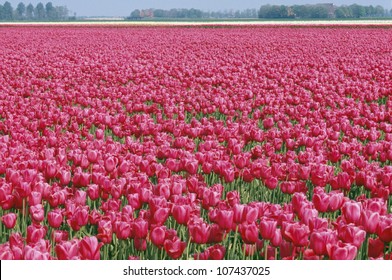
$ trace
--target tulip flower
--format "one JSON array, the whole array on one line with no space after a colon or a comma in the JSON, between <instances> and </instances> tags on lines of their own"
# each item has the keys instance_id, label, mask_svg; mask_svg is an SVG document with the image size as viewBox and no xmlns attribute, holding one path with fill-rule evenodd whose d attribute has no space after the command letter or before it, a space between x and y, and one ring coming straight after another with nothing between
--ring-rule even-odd
<instances>
[{"instance_id":1,"label":"tulip flower","mask_svg":"<svg viewBox=\"0 0 392 280\"><path fill-rule=\"evenodd\" d=\"M74 196L74 200L77 205L82 205L80 206L86 205L86 199L87 195L85 191L80 190L76 190Z\"/></svg>"},{"instance_id":2,"label":"tulip flower","mask_svg":"<svg viewBox=\"0 0 392 280\"><path fill-rule=\"evenodd\" d=\"M56 230L52 232L52 241L53 239L55 243L60 243L60 242L68 240L69 235L67 231L57 230Z\"/></svg>"},{"instance_id":3,"label":"tulip flower","mask_svg":"<svg viewBox=\"0 0 392 280\"><path fill-rule=\"evenodd\" d=\"M98 157L98 152L94 150L88 150L87 154L87 158L90 163L97 163Z\"/></svg>"},{"instance_id":4,"label":"tulip flower","mask_svg":"<svg viewBox=\"0 0 392 280\"><path fill-rule=\"evenodd\" d=\"M364 228L366 232L371 233L376 233L380 219L380 217L379 213L370 211L369 210L365 210L361 212L361 223Z\"/></svg>"},{"instance_id":5,"label":"tulip flower","mask_svg":"<svg viewBox=\"0 0 392 280\"><path fill-rule=\"evenodd\" d=\"M56 209L49 212L47 217L49 225L54 228L59 228L61 225L63 221L62 209Z\"/></svg>"},{"instance_id":6,"label":"tulip flower","mask_svg":"<svg viewBox=\"0 0 392 280\"><path fill-rule=\"evenodd\" d=\"M97 238L94 236L90 237L85 237L80 241L79 246L79 250L80 256L82 260L99 260L100 258L100 249L103 245L103 243L98 242Z\"/></svg>"},{"instance_id":7,"label":"tulip flower","mask_svg":"<svg viewBox=\"0 0 392 280\"><path fill-rule=\"evenodd\" d=\"M14 213L10 213L3 215L1 218L2 223L4 224L7 229L13 229L15 227L17 219L17 215Z\"/></svg>"},{"instance_id":8,"label":"tulip flower","mask_svg":"<svg viewBox=\"0 0 392 280\"><path fill-rule=\"evenodd\" d=\"M347 221L348 223L352 223L356 224L360 221L361 215L361 210L362 208L360 204L352 201L347 201L349 202L344 203L342 207L342 211L343 215Z\"/></svg>"},{"instance_id":9,"label":"tulip flower","mask_svg":"<svg viewBox=\"0 0 392 280\"><path fill-rule=\"evenodd\" d=\"M379 258L383 253L385 244L379 238L373 239L374 238L369 238L368 242L368 257L371 258Z\"/></svg>"},{"instance_id":10,"label":"tulip flower","mask_svg":"<svg viewBox=\"0 0 392 280\"><path fill-rule=\"evenodd\" d=\"M223 229L227 230L228 229L232 229L233 225L233 215L234 215L233 211L227 210L219 210L217 214L217 221L216 221L220 228Z\"/></svg>"},{"instance_id":11,"label":"tulip flower","mask_svg":"<svg viewBox=\"0 0 392 280\"><path fill-rule=\"evenodd\" d=\"M88 186L87 193L88 197L92 200L93 200L93 201L98 199L99 197L99 186L95 184L91 184Z\"/></svg>"},{"instance_id":12,"label":"tulip flower","mask_svg":"<svg viewBox=\"0 0 392 280\"><path fill-rule=\"evenodd\" d=\"M380 221L377 228L377 234L382 241L386 243L388 243L392 241L392 218L390 217L380 217Z\"/></svg>"},{"instance_id":13,"label":"tulip flower","mask_svg":"<svg viewBox=\"0 0 392 280\"><path fill-rule=\"evenodd\" d=\"M105 170L109 173L110 173L115 169L117 164L115 159L112 157L107 157L109 158L105 159L104 164Z\"/></svg>"},{"instance_id":14,"label":"tulip flower","mask_svg":"<svg viewBox=\"0 0 392 280\"><path fill-rule=\"evenodd\" d=\"M58 259L61 260L72 260L79 259L79 241L74 239L70 241L63 241L56 245L55 250Z\"/></svg>"},{"instance_id":15,"label":"tulip flower","mask_svg":"<svg viewBox=\"0 0 392 280\"><path fill-rule=\"evenodd\" d=\"M24 250L24 259L27 260L49 260L50 258L50 254L47 252L43 252L36 248L31 246L27 245Z\"/></svg>"},{"instance_id":16,"label":"tulip flower","mask_svg":"<svg viewBox=\"0 0 392 280\"><path fill-rule=\"evenodd\" d=\"M3 244L1 245L0 246L0 260L14 260L14 255L10 247L8 246L3 246L7 244Z\"/></svg>"},{"instance_id":17,"label":"tulip flower","mask_svg":"<svg viewBox=\"0 0 392 280\"><path fill-rule=\"evenodd\" d=\"M208 239L206 243L219 243L223 241L226 235L226 231L220 228L219 225L215 224L211 224L210 227L210 229L208 235Z\"/></svg>"},{"instance_id":18,"label":"tulip flower","mask_svg":"<svg viewBox=\"0 0 392 280\"><path fill-rule=\"evenodd\" d=\"M316 231L311 233L310 237L310 241L309 248L311 248L315 254L320 256L328 254L327 247L330 246L337 244L337 240L338 241L336 232L334 232L330 230L325 230L327 231L322 231L318 232Z\"/></svg>"},{"instance_id":19,"label":"tulip flower","mask_svg":"<svg viewBox=\"0 0 392 280\"><path fill-rule=\"evenodd\" d=\"M189 220L191 209L192 208L188 205L174 205L172 211L173 218L177 221L177 223L184 225L186 225Z\"/></svg>"},{"instance_id":20,"label":"tulip flower","mask_svg":"<svg viewBox=\"0 0 392 280\"><path fill-rule=\"evenodd\" d=\"M209 235L210 229L210 225L209 225L205 223L200 219L193 219L188 222L188 230L191 237L192 242L199 244L203 244L207 243Z\"/></svg>"},{"instance_id":21,"label":"tulip flower","mask_svg":"<svg viewBox=\"0 0 392 280\"><path fill-rule=\"evenodd\" d=\"M89 215L88 208L87 206L77 206L68 222L72 228L73 230L78 231L81 227L86 225L88 222Z\"/></svg>"},{"instance_id":22,"label":"tulip flower","mask_svg":"<svg viewBox=\"0 0 392 280\"><path fill-rule=\"evenodd\" d=\"M314 251L310 249L306 249L303 253L303 256L304 260L320 260L320 256L319 256L313 252Z\"/></svg>"},{"instance_id":23,"label":"tulip flower","mask_svg":"<svg viewBox=\"0 0 392 280\"><path fill-rule=\"evenodd\" d=\"M257 241L259 236L259 232L257 227L255 223L251 223L253 224L241 224L239 227L239 232L241 236L241 237L246 244L253 244Z\"/></svg>"},{"instance_id":24,"label":"tulip flower","mask_svg":"<svg viewBox=\"0 0 392 280\"><path fill-rule=\"evenodd\" d=\"M128 238L131 235L132 229L130 224L126 222L119 221L115 223L115 231L116 235L119 240L124 240Z\"/></svg>"},{"instance_id":25,"label":"tulip flower","mask_svg":"<svg viewBox=\"0 0 392 280\"><path fill-rule=\"evenodd\" d=\"M166 252L172 259L176 259L180 258L184 251L186 247L186 242L182 242L180 239L176 238L172 240L170 239L168 239L164 241L164 248Z\"/></svg>"},{"instance_id":26,"label":"tulip flower","mask_svg":"<svg viewBox=\"0 0 392 280\"><path fill-rule=\"evenodd\" d=\"M277 221L268 219L263 219L260 221L260 225L259 227L262 238L265 239L270 240L274 238L276 229L277 229Z\"/></svg>"},{"instance_id":27,"label":"tulip flower","mask_svg":"<svg viewBox=\"0 0 392 280\"><path fill-rule=\"evenodd\" d=\"M302 225L297 223L283 222L282 225L282 235L286 240L291 242L296 246L298 247L307 246L309 241L309 233L310 233L309 229L306 225Z\"/></svg>"},{"instance_id":28,"label":"tulip flower","mask_svg":"<svg viewBox=\"0 0 392 280\"><path fill-rule=\"evenodd\" d=\"M30 209L29 209L31 217L34 222L39 223L43 221L45 217L44 214L45 216L44 206L43 208L42 204L36 204L38 205L34 205L30 206Z\"/></svg>"},{"instance_id":29,"label":"tulip flower","mask_svg":"<svg viewBox=\"0 0 392 280\"><path fill-rule=\"evenodd\" d=\"M41 225L35 224L33 224L27 227L27 236L26 241L28 244L31 243L35 243L39 240L44 238L47 232L47 228Z\"/></svg>"},{"instance_id":30,"label":"tulip flower","mask_svg":"<svg viewBox=\"0 0 392 280\"><path fill-rule=\"evenodd\" d=\"M357 247L353 245L345 243L339 241L337 244L332 245L328 244L327 247L328 255L331 260L351 260L355 259L357 252Z\"/></svg>"},{"instance_id":31,"label":"tulip flower","mask_svg":"<svg viewBox=\"0 0 392 280\"><path fill-rule=\"evenodd\" d=\"M71 179L71 173L69 171L65 170L61 170L59 171L60 183L61 185L66 186L70 183Z\"/></svg>"},{"instance_id":32,"label":"tulip flower","mask_svg":"<svg viewBox=\"0 0 392 280\"><path fill-rule=\"evenodd\" d=\"M159 248L163 248L162 247L166 238L166 227L162 226L157 226L159 227L156 227L151 231L150 236L152 243Z\"/></svg>"},{"instance_id":33,"label":"tulip flower","mask_svg":"<svg viewBox=\"0 0 392 280\"><path fill-rule=\"evenodd\" d=\"M148 223L146 220L140 218L136 220L135 220L133 224L133 235L137 238L142 239L147 237L148 233Z\"/></svg>"},{"instance_id":34,"label":"tulip flower","mask_svg":"<svg viewBox=\"0 0 392 280\"><path fill-rule=\"evenodd\" d=\"M28 199L29 203L30 206L34 206L38 204L41 204L42 202L42 193L34 191L33 190L30 194Z\"/></svg>"},{"instance_id":35,"label":"tulip flower","mask_svg":"<svg viewBox=\"0 0 392 280\"><path fill-rule=\"evenodd\" d=\"M12 248L13 248L17 247L22 249L24 246L24 239L21 235L20 233L16 232L17 233L12 233L9 238L9 243L11 247Z\"/></svg>"},{"instance_id":36,"label":"tulip flower","mask_svg":"<svg viewBox=\"0 0 392 280\"><path fill-rule=\"evenodd\" d=\"M112 241L113 232L112 221L108 219L103 219L98 222L98 233L96 236L102 243L107 244L111 243Z\"/></svg>"}]
</instances>

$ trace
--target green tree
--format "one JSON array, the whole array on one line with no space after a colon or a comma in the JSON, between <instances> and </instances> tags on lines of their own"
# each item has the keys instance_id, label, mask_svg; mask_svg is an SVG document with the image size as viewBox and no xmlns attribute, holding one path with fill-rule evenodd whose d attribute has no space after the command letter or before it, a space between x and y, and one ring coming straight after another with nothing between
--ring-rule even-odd
<instances>
[{"instance_id":1,"label":"green tree","mask_svg":"<svg viewBox=\"0 0 392 280\"><path fill-rule=\"evenodd\" d=\"M140 10L138 9L134 9L136 10L132 11L130 17L133 18L140 18L141 14Z\"/></svg>"},{"instance_id":2,"label":"green tree","mask_svg":"<svg viewBox=\"0 0 392 280\"><path fill-rule=\"evenodd\" d=\"M3 20L13 20L13 8L10 2L6 1L3 6Z\"/></svg>"},{"instance_id":3,"label":"green tree","mask_svg":"<svg viewBox=\"0 0 392 280\"><path fill-rule=\"evenodd\" d=\"M353 16L351 9L347 6L341 6L337 8L336 7L335 14L336 18L352 18Z\"/></svg>"},{"instance_id":4,"label":"green tree","mask_svg":"<svg viewBox=\"0 0 392 280\"><path fill-rule=\"evenodd\" d=\"M26 7L24 3L22 2L20 2L17 6L16 11L15 9L15 14L17 19L20 20L25 18Z\"/></svg>"},{"instance_id":5,"label":"green tree","mask_svg":"<svg viewBox=\"0 0 392 280\"><path fill-rule=\"evenodd\" d=\"M351 12L354 18L359 18L365 16L365 9L364 7L357 4L353 4L348 7L351 9Z\"/></svg>"},{"instance_id":6,"label":"green tree","mask_svg":"<svg viewBox=\"0 0 392 280\"><path fill-rule=\"evenodd\" d=\"M385 11L383 7L379 5L378 4L375 8L375 16L385 16Z\"/></svg>"},{"instance_id":7,"label":"green tree","mask_svg":"<svg viewBox=\"0 0 392 280\"><path fill-rule=\"evenodd\" d=\"M365 16L370 17L371 17L375 15L375 10L374 6L370 5L370 6L363 7L365 8Z\"/></svg>"},{"instance_id":8,"label":"green tree","mask_svg":"<svg viewBox=\"0 0 392 280\"><path fill-rule=\"evenodd\" d=\"M59 20L67 20L69 17L69 11L66 6L57 6L55 7L56 13L56 18Z\"/></svg>"},{"instance_id":9,"label":"green tree","mask_svg":"<svg viewBox=\"0 0 392 280\"><path fill-rule=\"evenodd\" d=\"M35 17L36 19L41 20L45 19L46 16L45 9L44 5L41 2L37 4L35 8L35 13L34 11Z\"/></svg>"},{"instance_id":10,"label":"green tree","mask_svg":"<svg viewBox=\"0 0 392 280\"><path fill-rule=\"evenodd\" d=\"M309 15L308 6L306 5L295 5L291 7L293 12L295 16L295 17L300 18L307 18Z\"/></svg>"},{"instance_id":11,"label":"green tree","mask_svg":"<svg viewBox=\"0 0 392 280\"><path fill-rule=\"evenodd\" d=\"M311 5L309 10L310 14L310 18L319 19L324 18L328 18L328 11L326 7L322 5Z\"/></svg>"},{"instance_id":12,"label":"green tree","mask_svg":"<svg viewBox=\"0 0 392 280\"><path fill-rule=\"evenodd\" d=\"M193 9L188 10L188 17L191 18L202 18L202 14L203 14L201 10L195 9L191 8Z\"/></svg>"},{"instance_id":13,"label":"green tree","mask_svg":"<svg viewBox=\"0 0 392 280\"><path fill-rule=\"evenodd\" d=\"M29 3L26 8L26 17L29 21L30 20L34 18L34 6L30 3Z\"/></svg>"},{"instance_id":14,"label":"green tree","mask_svg":"<svg viewBox=\"0 0 392 280\"><path fill-rule=\"evenodd\" d=\"M3 10L4 8L2 4L0 4L0 20L2 20L4 19L3 16L4 18L3 14Z\"/></svg>"},{"instance_id":15,"label":"green tree","mask_svg":"<svg viewBox=\"0 0 392 280\"><path fill-rule=\"evenodd\" d=\"M154 10L154 17L160 18L164 18L165 16L165 10L161 9L158 9Z\"/></svg>"},{"instance_id":16,"label":"green tree","mask_svg":"<svg viewBox=\"0 0 392 280\"><path fill-rule=\"evenodd\" d=\"M56 10L52 3L53 2L48 2L45 6L45 10L46 16L49 20L53 20L57 19Z\"/></svg>"}]
</instances>

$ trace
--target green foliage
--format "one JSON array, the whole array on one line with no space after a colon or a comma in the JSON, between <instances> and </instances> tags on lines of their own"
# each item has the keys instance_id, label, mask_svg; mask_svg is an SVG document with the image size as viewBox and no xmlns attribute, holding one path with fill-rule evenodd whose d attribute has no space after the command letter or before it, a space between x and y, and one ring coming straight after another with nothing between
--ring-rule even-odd
<instances>
[{"instance_id":1,"label":"green foliage","mask_svg":"<svg viewBox=\"0 0 392 280\"><path fill-rule=\"evenodd\" d=\"M168 10L160 9L147 9L141 10L137 9L131 12L130 16L126 19L140 19L144 18L163 19L203 19L226 18L249 18L247 19L259 17L256 9L235 10L237 11L230 10L220 11L204 11L197 9L192 8L190 9L172 9Z\"/></svg>"},{"instance_id":2,"label":"green foliage","mask_svg":"<svg viewBox=\"0 0 392 280\"><path fill-rule=\"evenodd\" d=\"M0 20L5 21L9 21L38 20L48 20L52 21L61 20L69 20L69 13L68 9L64 6L54 6L52 2L49 2L44 5L42 2L38 3L35 7L30 3L26 6L23 2L18 3L16 9L13 8L10 2L6 1L2 6L0 3Z\"/></svg>"},{"instance_id":3,"label":"green foliage","mask_svg":"<svg viewBox=\"0 0 392 280\"><path fill-rule=\"evenodd\" d=\"M316 4L312 5L295 5L291 6L265 5L261 6L259 10L259 18L275 19L296 18L310 19L345 18L381 17L387 16L388 12L380 5L375 7L371 5L369 6L362 6L357 4L353 4L349 6L337 6L330 4Z\"/></svg>"}]
</instances>

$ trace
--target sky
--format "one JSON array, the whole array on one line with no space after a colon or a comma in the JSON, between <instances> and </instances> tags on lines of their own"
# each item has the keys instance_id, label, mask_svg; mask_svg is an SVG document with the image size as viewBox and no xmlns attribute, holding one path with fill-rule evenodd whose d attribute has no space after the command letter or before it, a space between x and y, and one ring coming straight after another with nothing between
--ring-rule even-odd
<instances>
[{"instance_id":1,"label":"sky","mask_svg":"<svg viewBox=\"0 0 392 280\"><path fill-rule=\"evenodd\" d=\"M332 3L336 5L349 5L355 3L362 5L380 5L388 9L392 9L392 0L308 0L277 0L279 1L267 0L183 0L100 0L8 0L15 9L19 1L26 4L31 3L35 6L39 2L45 3L51 2L56 6L66 6L70 11L78 16L127 16L135 9L140 9L153 8L160 9L183 8L194 8L206 11L243 10L249 8L254 8L258 9L261 5L266 4L290 5L299 4ZM7 0L0 0L2 4Z\"/></svg>"}]
</instances>

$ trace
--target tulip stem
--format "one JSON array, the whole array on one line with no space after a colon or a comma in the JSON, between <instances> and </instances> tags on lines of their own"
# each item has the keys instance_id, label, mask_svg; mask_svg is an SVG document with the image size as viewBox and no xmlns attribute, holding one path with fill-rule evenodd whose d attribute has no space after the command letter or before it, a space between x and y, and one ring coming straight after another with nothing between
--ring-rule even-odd
<instances>
[{"instance_id":1,"label":"tulip stem","mask_svg":"<svg viewBox=\"0 0 392 280\"><path fill-rule=\"evenodd\" d=\"M104 256L104 260L109 260L109 244L105 244L105 248L104 253L105 251Z\"/></svg>"},{"instance_id":2,"label":"tulip stem","mask_svg":"<svg viewBox=\"0 0 392 280\"><path fill-rule=\"evenodd\" d=\"M23 198L22 205L22 215L23 219L22 219L23 221L22 226L23 224L22 232L26 232L27 230L27 222L26 205L26 198Z\"/></svg>"},{"instance_id":3,"label":"tulip stem","mask_svg":"<svg viewBox=\"0 0 392 280\"><path fill-rule=\"evenodd\" d=\"M268 241L266 240L264 240L264 247L263 245L264 249L264 259L267 260L268 260Z\"/></svg>"},{"instance_id":4,"label":"tulip stem","mask_svg":"<svg viewBox=\"0 0 392 280\"><path fill-rule=\"evenodd\" d=\"M0 220L0 236L3 237L4 236L3 233L3 228L2 224L3 224ZM5 243L6 241L7 240L0 239L1 244L2 243ZM2 215L3 213L2 212L4 211L0 210L1 216L4 216Z\"/></svg>"},{"instance_id":5,"label":"tulip stem","mask_svg":"<svg viewBox=\"0 0 392 280\"><path fill-rule=\"evenodd\" d=\"M164 255L164 251L161 247L160 252L160 260L163 260Z\"/></svg>"},{"instance_id":6,"label":"tulip stem","mask_svg":"<svg viewBox=\"0 0 392 280\"><path fill-rule=\"evenodd\" d=\"M55 254L55 250L54 252L55 244L55 238L54 229L53 232L50 228L51 233L50 236L52 237L51 240L52 244L51 245L51 254L54 258Z\"/></svg>"},{"instance_id":7,"label":"tulip stem","mask_svg":"<svg viewBox=\"0 0 392 280\"><path fill-rule=\"evenodd\" d=\"M188 238L187 246L186 259L189 260L189 253L190 249L191 237Z\"/></svg>"},{"instance_id":8,"label":"tulip stem","mask_svg":"<svg viewBox=\"0 0 392 280\"><path fill-rule=\"evenodd\" d=\"M230 256L230 260L234 260L236 246L237 240L238 226L237 224L234 236L234 240L232 250Z\"/></svg>"},{"instance_id":9,"label":"tulip stem","mask_svg":"<svg viewBox=\"0 0 392 280\"><path fill-rule=\"evenodd\" d=\"M368 251L369 238L369 234L366 234L366 238L364 242L362 244L357 255L357 259L360 260L364 260L367 255Z\"/></svg>"}]
</instances>

